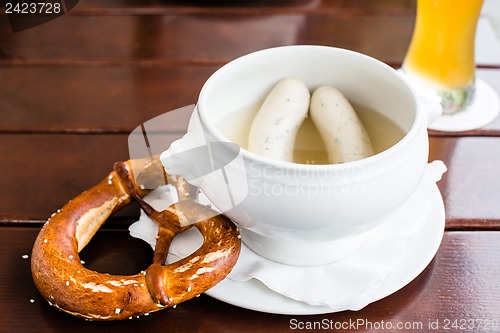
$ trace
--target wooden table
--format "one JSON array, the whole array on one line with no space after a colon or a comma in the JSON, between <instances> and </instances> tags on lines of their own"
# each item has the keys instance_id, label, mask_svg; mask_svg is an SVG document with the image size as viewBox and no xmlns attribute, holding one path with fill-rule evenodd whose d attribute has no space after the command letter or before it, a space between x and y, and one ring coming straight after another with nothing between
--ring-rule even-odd
<instances>
[{"instance_id":1,"label":"wooden table","mask_svg":"<svg viewBox=\"0 0 500 333\"><path fill-rule=\"evenodd\" d=\"M286 332L304 326L322 323L327 327L364 320L379 326L378 332L499 332L500 306L500 119L480 130L454 134L430 132L430 160L441 159L448 165L448 171L439 185L446 207L446 231L439 251L427 269L401 290L356 312L349 311L313 316L291 316L261 313L232 306L205 295L148 317L121 322L88 322L65 314L48 305L39 294L32 281L28 256L39 229L49 216L74 196L102 179L111 169L113 162L128 159L127 137L131 131L145 121L172 109L195 103L202 84L219 67L233 58L258 49L288 44L324 44L360 51L396 67L400 66L411 36L415 14L415 1L411 0L338 0L284 1L280 0L230 1L89 0L81 2L68 14L48 23L12 34L6 15L0 15L0 224L0 332L7 332L200 332ZM88 267L102 271L127 274L135 273L148 266L152 251L142 242L129 237L126 226L138 217L138 207L132 206L111 219L82 253ZM500 65L479 64L478 75L500 92ZM343 332L373 332L366 326L344 326ZM398 323L418 325L408 330L390 329ZM171 129L173 137L182 133L182 126L174 123ZM465 322L470 329L456 329L452 324Z\"/></svg>"}]
</instances>

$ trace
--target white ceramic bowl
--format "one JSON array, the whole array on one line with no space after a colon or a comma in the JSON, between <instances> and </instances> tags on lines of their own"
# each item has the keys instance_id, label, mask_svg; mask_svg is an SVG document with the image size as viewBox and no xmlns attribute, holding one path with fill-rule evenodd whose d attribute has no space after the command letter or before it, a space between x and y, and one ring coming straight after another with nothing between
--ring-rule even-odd
<instances>
[{"instance_id":1,"label":"white ceramic bowl","mask_svg":"<svg viewBox=\"0 0 500 333\"><path fill-rule=\"evenodd\" d=\"M429 111L439 108L423 108L418 97L396 70L373 58L348 50L330 47L301 45L273 48L249 54L228 63L213 74L203 86L187 135L160 156L167 172L182 175L201 188L212 203L242 227L243 242L254 251L269 259L286 264L307 266L325 264L346 257L362 245L372 230L409 198L421 181L428 158L427 124L437 115ZM290 76L299 78L312 90L317 86L328 84L335 86L353 103L368 106L389 118L403 129L406 134L401 140L387 150L365 159L338 165L310 165L281 162L259 156L243 149L235 150L233 145L212 143L228 141L215 125L230 113L261 100L280 79ZM213 163L200 174L200 168L204 158L189 160L175 157L188 150L209 144L208 152Z\"/></svg>"}]
</instances>

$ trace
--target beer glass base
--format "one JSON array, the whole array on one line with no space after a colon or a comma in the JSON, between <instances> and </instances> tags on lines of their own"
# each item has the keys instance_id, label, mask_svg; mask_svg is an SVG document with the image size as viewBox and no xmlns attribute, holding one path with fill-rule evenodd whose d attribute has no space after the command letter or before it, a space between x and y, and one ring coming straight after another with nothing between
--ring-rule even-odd
<instances>
[{"instance_id":1,"label":"beer glass base","mask_svg":"<svg viewBox=\"0 0 500 333\"><path fill-rule=\"evenodd\" d=\"M414 88L417 92L419 94L440 102L443 110L442 113L448 115L454 114L464 110L473 102L476 88L475 79L473 79L471 83L463 88L455 89L446 89L437 87L419 76L403 67L399 71Z\"/></svg>"},{"instance_id":2,"label":"beer glass base","mask_svg":"<svg viewBox=\"0 0 500 333\"><path fill-rule=\"evenodd\" d=\"M436 91L441 100L441 104L443 109L443 114L449 115L466 110L470 106L474 99L476 87L475 84L475 80L465 88L448 90L438 90Z\"/></svg>"},{"instance_id":3,"label":"beer glass base","mask_svg":"<svg viewBox=\"0 0 500 333\"><path fill-rule=\"evenodd\" d=\"M446 132L458 132L474 130L484 127L496 119L500 111L500 98L493 88L481 79L477 79L475 83L475 89L474 96L465 107L463 110L449 114L443 114L434 122L428 126L429 129Z\"/></svg>"},{"instance_id":4,"label":"beer glass base","mask_svg":"<svg viewBox=\"0 0 500 333\"><path fill-rule=\"evenodd\" d=\"M463 91L462 95L457 94L455 95L442 96L439 91L422 84L420 80L416 79L401 67L398 71L403 77L413 88L418 95L423 96L428 100L431 100L442 103L443 109L448 108L437 120L428 126L429 129L446 132L457 132L473 130L483 127L487 125L497 118L500 111L500 98L493 88L483 80L477 78L468 93ZM456 111L449 111L454 108Z\"/></svg>"}]
</instances>

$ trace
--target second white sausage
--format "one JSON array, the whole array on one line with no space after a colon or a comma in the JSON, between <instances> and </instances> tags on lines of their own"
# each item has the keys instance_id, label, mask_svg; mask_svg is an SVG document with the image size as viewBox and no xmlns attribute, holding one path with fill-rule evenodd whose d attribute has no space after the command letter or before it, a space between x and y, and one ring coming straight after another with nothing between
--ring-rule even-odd
<instances>
[{"instance_id":1,"label":"second white sausage","mask_svg":"<svg viewBox=\"0 0 500 333\"><path fill-rule=\"evenodd\" d=\"M373 150L370 139L364 127L352 106L340 91L331 86L321 86L314 91L311 98L310 113L312 119L320 134L325 144L328 155L329 163L333 164L349 162L362 159L373 155Z\"/></svg>"}]
</instances>

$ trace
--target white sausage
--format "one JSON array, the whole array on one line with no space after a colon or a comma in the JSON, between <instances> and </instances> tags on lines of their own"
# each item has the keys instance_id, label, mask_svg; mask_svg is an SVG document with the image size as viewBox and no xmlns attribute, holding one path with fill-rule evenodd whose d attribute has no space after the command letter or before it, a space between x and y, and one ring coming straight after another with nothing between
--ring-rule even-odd
<instances>
[{"instance_id":1,"label":"white sausage","mask_svg":"<svg viewBox=\"0 0 500 333\"><path fill-rule=\"evenodd\" d=\"M255 117L252 123L249 135L248 150L259 155L271 158L278 160L292 162L295 138L301 124L307 116L309 107L310 95L308 88L300 80L293 78L285 78L280 81L271 91L267 96Z\"/></svg>"},{"instance_id":2,"label":"white sausage","mask_svg":"<svg viewBox=\"0 0 500 333\"><path fill-rule=\"evenodd\" d=\"M364 127L353 108L343 94L333 87L329 86L321 86L314 91L311 98L310 112L311 117L321 136L325 144L328 155L329 163L333 164L359 160L373 155L373 149L368 135Z\"/></svg>"}]
</instances>

